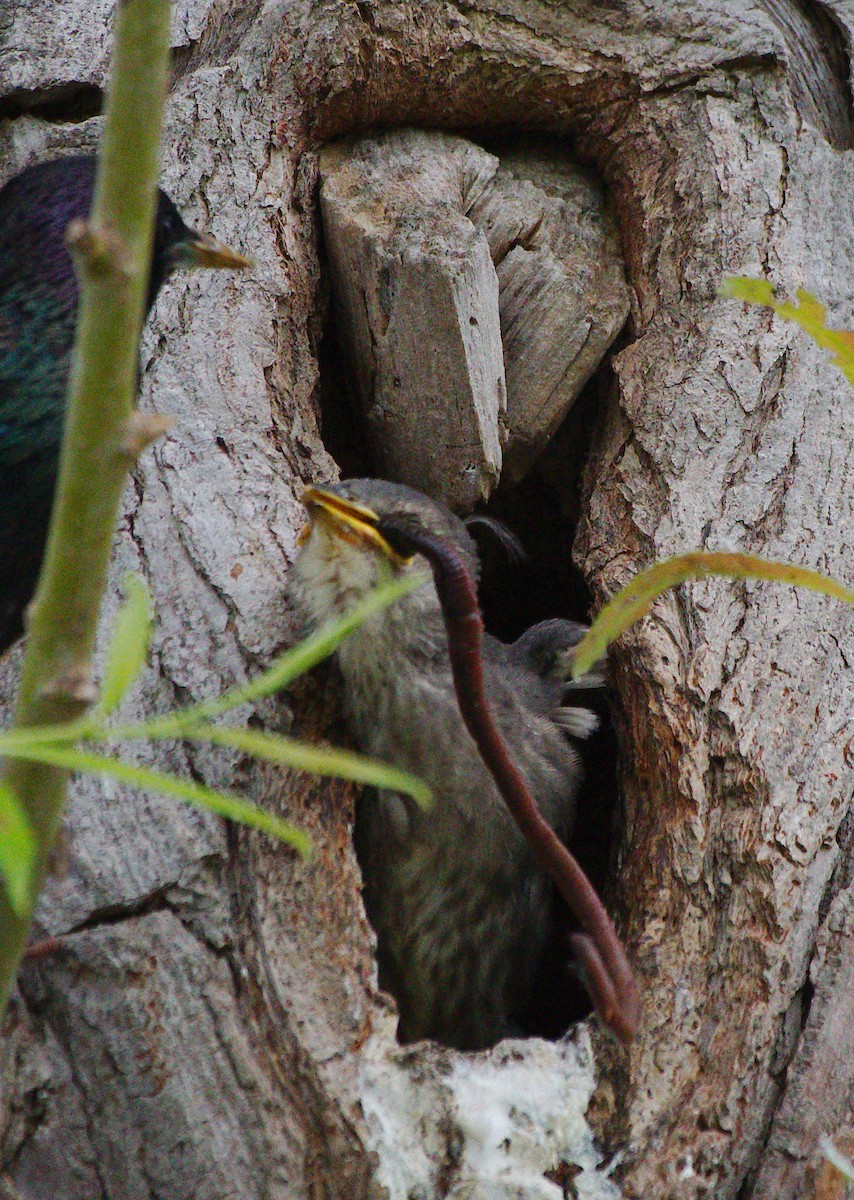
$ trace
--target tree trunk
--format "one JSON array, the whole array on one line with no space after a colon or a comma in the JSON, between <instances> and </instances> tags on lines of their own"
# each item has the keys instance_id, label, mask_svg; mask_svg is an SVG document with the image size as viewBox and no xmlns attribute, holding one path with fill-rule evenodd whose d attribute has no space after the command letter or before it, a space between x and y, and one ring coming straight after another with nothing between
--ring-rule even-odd
<instances>
[{"instance_id":1,"label":"tree trunk","mask_svg":"<svg viewBox=\"0 0 854 1200\"><path fill-rule=\"evenodd\" d=\"M13 1197L115 1198L530 1197L802 1198L818 1186L822 1132L844 1149L854 1137L852 738L852 612L824 598L762 584L709 582L670 593L615 649L613 710L621 757L619 851L609 897L644 986L643 1031L629 1050L613 1045L591 1019L562 1041L516 1040L479 1055L395 1043L393 1008L379 990L351 841L352 789L181 747L134 752L270 805L308 829L320 848L308 866L279 846L172 803L85 778L74 785L58 864L38 913L39 934L61 936L61 952L26 966L2 1033L1 1186ZM319 342L326 292L317 197L318 152L330 139L376 127L419 125L488 140L497 131L550 135L596 173L609 194L632 294L630 320L584 411L594 424L574 553L598 605L638 569L678 551L729 544L850 578L854 527L854 403L845 379L799 331L715 294L726 274L767 275L787 293L802 285L824 300L837 324L851 323L854 172L848 48L854 17L843 2L562 4L533 0L473 0L465 5L335 0L183 0L175 6L175 76L164 144L164 184L187 218L255 257L251 277L177 277L163 292L144 338L142 404L173 415L173 431L139 466L118 536L113 578L132 568L148 577L159 614L152 664L133 702L139 715L214 693L245 676L298 636L286 595L306 481L333 478L338 468L321 440ZM59 148L95 146L108 59L110 2L7 0L0 18L0 160L4 177ZM333 671L256 710L263 725L340 740ZM575 452L560 431L547 451L554 480ZM10 705L17 653L0 665L4 703Z\"/></svg>"}]
</instances>

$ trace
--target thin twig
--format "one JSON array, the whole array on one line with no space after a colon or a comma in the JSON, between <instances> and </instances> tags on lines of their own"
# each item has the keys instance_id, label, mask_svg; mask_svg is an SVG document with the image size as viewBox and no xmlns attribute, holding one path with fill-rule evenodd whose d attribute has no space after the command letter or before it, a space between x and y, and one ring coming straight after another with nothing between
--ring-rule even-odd
<instances>
[{"instance_id":1,"label":"thin twig","mask_svg":"<svg viewBox=\"0 0 854 1200\"><path fill-rule=\"evenodd\" d=\"M127 445L136 387L138 345L146 298L157 190L159 139L168 80L170 0L124 0L116 6L115 54L91 217L68 232L80 279L80 303L69 390L67 423L45 560L28 621L28 639L15 717L16 726L65 724L79 718L93 696L92 652L121 495L129 466ZM47 765L20 761L8 765L7 776L35 833L37 857L33 874L32 903L41 884L59 825L66 792L67 772ZM11 989L30 926L30 915L14 913L4 892L0 894L0 1013Z\"/></svg>"}]
</instances>

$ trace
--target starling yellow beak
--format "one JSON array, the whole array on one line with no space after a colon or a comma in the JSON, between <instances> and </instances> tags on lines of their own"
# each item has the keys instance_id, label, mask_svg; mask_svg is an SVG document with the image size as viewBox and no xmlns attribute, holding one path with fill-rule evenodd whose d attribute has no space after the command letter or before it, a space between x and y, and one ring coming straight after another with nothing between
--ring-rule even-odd
<instances>
[{"instance_id":1,"label":"starling yellow beak","mask_svg":"<svg viewBox=\"0 0 854 1200\"><path fill-rule=\"evenodd\" d=\"M310 523L302 532L299 539L301 546L311 533L311 522L317 519L325 521L337 536L356 546L361 544L379 551L396 567L403 567L410 559L397 553L377 529L381 517L369 507L316 486L309 486L304 491L302 501L309 514Z\"/></svg>"},{"instance_id":2,"label":"starling yellow beak","mask_svg":"<svg viewBox=\"0 0 854 1200\"><path fill-rule=\"evenodd\" d=\"M400 545L426 545L426 539L442 539L477 577L477 550L464 524L449 510L408 487L377 480L350 480L339 484L308 488L304 496L311 524L292 572L293 598L313 627L349 610L393 568L422 571L423 583L358 629L339 646L337 657L344 683L344 709L352 735L363 751L421 776L434 792L435 808L427 815L398 793L368 793L359 804L354 835L363 875L365 906L377 935L380 982L398 999L400 1038L405 1043L429 1036L460 1049L481 1049L510 1034L528 1006L535 973L545 946L551 918L552 885L516 825L465 724L455 690L444 617L430 567L420 551L407 560L388 539L406 534ZM483 675L488 701L511 755L549 825L562 836L568 832L581 771L571 737L592 722L569 717L588 710L563 707L565 680L558 668L563 650L577 641L576 627L558 620L509 646L488 637L483 642Z\"/></svg>"},{"instance_id":3,"label":"starling yellow beak","mask_svg":"<svg viewBox=\"0 0 854 1200\"><path fill-rule=\"evenodd\" d=\"M221 269L241 269L253 267L253 263L250 259L209 235L187 228L187 238L177 244L174 255L175 266Z\"/></svg>"}]
</instances>

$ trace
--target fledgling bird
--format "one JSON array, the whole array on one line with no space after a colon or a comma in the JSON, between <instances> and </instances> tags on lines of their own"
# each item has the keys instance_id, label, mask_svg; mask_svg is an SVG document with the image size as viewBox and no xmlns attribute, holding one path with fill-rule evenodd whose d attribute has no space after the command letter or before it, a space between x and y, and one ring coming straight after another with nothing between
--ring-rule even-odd
<instances>
[{"instance_id":1,"label":"fledgling bird","mask_svg":"<svg viewBox=\"0 0 854 1200\"><path fill-rule=\"evenodd\" d=\"M76 273L63 237L70 220L87 218L93 198L96 164L95 156L71 156L28 167L0 189L0 654L21 634L23 613L33 593L43 557L57 473L78 296ZM150 309L163 282L176 268L197 266L235 268L248 266L250 261L211 238L187 227L170 198L159 190L151 272L146 311Z\"/></svg>"},{"instance_id":2,"label":"fledgling bird","mask_svg":"<svg viewBox=\"0 0 854 1200\"><path fill-rule=\"evenodd\" d=\"M442 505L403 485L364 479L306 489L304 500L310 519L293 572L293 598L313 628L348 612L370 589L399 572L414 572L422 581L414 591L366 622L337 648L343 680L345 717L362 751L423 777L434 793L435 808L425 813L406 797L385 791L368 794L358 808L355 838L363 874L366 909L377 935L380 982L398 999L400 1041L430 1037L460 1049L481 1049L512 1033L526 1007L551 922L552 887L520 833L462 720L454 687L444 621L430 567L420 553L403 560L377 528L386 521L448 539L477 577L477 550L464 524ZM550 621L531 629L512 645L484 638L484 673L488 700L511 753L548 823L564 838L569 831L581 772L577 752L566 732L585 737L596 725L592 712L563 703L572 651L585 629L568 621Z\"/></svg>"}]
</instances>

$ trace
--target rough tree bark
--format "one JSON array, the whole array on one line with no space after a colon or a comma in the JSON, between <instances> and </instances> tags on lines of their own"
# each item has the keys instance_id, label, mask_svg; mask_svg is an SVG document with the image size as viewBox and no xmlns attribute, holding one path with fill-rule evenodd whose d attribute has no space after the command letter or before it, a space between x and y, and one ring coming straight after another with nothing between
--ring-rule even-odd
<instances>
[{"instance_id":1,"label":"rough tree bark","mask_svg":"<svg viewBox=\"0 0 854 1200\"><path fill-rule=\"evenodd\" d=\"M711 582L668 597L616 650L614 711L621 742L622 833L612 899L646 992L643 1032L631 1051L615 1048L591 1023L561 1043L514 1041L477 1056L395 1044L393 1012L379 992L350 840L352 791L177 747L151 756L269 803L310 829L321 849L308 867L277 846L175 805L87 780L74 786L64 849L40 911L41 932L64 935L61 954L24 968L1 1046L3 1185L11 1196L220 1198L606 1196L792 1198L814 1194L818 1134L852 1138L852 746L852 614L824 599L758 585ZM336 474L319 433L317 345L323 296L316 183L319 149L332 138L377 126L417 125L480 134L509 130L556 134L608 187L633 295L629 325L600 387L576 555L598 601L654 557L724 542L850 578L854 535L854 406L849 388L814 346L764 313L715 298L722 275L748 272L818 292L839 322L851 323L854 172L848 54L854 11L849 4L780 0L553 5L545 0L471 0L466 4L331 0L183 0L175 6L175 75L164 150L164 182L187 216L255 257L253 277L178 279L165 290L145 338L143 403L176 416L174 431L139 468L118 538L114 577L131 567L148 576L160 615L152 664L134 704L143 713L232 684L296 636L286 591L305 481ZM7 0L0 14L0 160L4 177L52 149L95 145L112 2ZM335 690L314 683L255 714L264 724L337 737ZM619 1164L606 1178L583 1116L595 1084L588 1120ZM18 658L0 665L7 707Z\"/></svg>"}]
</instances>

